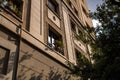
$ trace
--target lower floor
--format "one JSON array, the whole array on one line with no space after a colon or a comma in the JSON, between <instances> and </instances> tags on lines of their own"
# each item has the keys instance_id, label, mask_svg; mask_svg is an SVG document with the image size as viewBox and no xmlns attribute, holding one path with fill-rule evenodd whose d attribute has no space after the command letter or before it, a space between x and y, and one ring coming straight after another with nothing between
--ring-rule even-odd
<instances>
[{"instance_id":1,"label":"lower floor","mask_svg":"<svg viewBox=\"0 0 120 80\"><path fill-rule=\"evenodd\" d=\"M35 46L31 44L27 41L18 37L18 36L13 33L5 28L1 26L0 27L0 80L75 80L77 79L70 74L71 72L69 68L49 55L45 52Z\"/></svg>"}]
</instances>

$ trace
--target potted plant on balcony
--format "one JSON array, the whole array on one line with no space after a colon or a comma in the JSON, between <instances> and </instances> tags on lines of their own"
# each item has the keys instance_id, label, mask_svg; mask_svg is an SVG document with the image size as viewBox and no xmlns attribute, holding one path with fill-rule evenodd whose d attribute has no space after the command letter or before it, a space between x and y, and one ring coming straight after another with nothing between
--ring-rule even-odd
<instances>
[{"instance_id":1,"label":"potted plant on balcony","mask_svg":"<svg viewBox=\"0 0 120 80\"><path fill-rule=\"evenodd\" d=\"M12 1L10 1L12 0L8 1L8 6L12 11L14 6L14 5Z\"/></svg>"},{"instance_id":2,"label":"potted plant on balcony","mask_svg":"<svg viewBox=\"0 0 120 80\"><path fill-rule=\"evenodd\" d=\"M55 50L61 53L63 52L63 42L59 40L55 40Z\"/></svg>"}]
</instances>

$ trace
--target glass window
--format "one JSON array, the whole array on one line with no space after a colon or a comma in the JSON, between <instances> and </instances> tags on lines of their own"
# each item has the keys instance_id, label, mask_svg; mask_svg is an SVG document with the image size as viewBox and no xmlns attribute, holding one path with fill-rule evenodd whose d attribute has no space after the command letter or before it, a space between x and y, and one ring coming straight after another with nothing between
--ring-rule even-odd
<instances>
[{"instance_id":1,"label":"glass window","mask_svg":"<svg viewBox=\"0 0 120 80\"><path fill-rule=\"evenodd\" d=\"M72 31L76 33L76 26L75 21L74 23L71 19L70 23Z\"/></svg>"},{"instance_id":2,"label":"glass window","mask_svg":"<svg viewBox=\"0 0 120 80\"><path fill-rule=\"evenodd\" d=\"M48 44L51 48L60 53L63 54L63 45L62 36L54 30L53 29L49 29L48 42Z\"/></svg>"},{"instance_id":3,"label":"glass window","mask_svg":"<svg viewBox=\"0 0 120 80\"><path fill-rule=\"evenodd\" d=\"M7 72L7 68L9 56L9 51L6 49L0 46L0 73L5 75Z\"/></svg>"},{"instance_id":4,"label":"glass window","mask_svg":"<svg viewBox=\"0 0 120 80\"><path fill-rule=\"evenodd\" d=\"M82 9L84 13L88 18L89 16L89 15L83 6L82 5Z\"/></svg>"},{"instance_id":5,"label":"glass window","mask_svg":"<svg viewBox=\"0 0 120 80\"><path fill-rule=\"evenodd\" d=\"M77 12L76 8L74 8L74 11L77 16L78 16L78 10Z\"/></svg>"},{"instance_id":6,"label":"glass window","mask_svg":"<svg viewBox=\"0 0 120 80\"><path fill-rule=\"evenodd\" d=\"M81 36L83 35L82 31L78 29L78 35Z\"/></svg>"},{"instance_id":7,"label":"glass window","mask_svg":"<svg viewBox=\"0 0 120 80\"><path fill-rule=\"evenodd\" d=\"M59 8L58 3L54 0L48 0L48 7L53 11L58 14L59 12Z\"/></svg>"},{"instance_id":8,"label":"glass window","mask_svg":"<svg viewBox=\"0 0 120 80\"><path fill-rule=\"evenodd\" d=\"M75 50L76 55L76 59L77 65L82 66L83 64L84 58L82 54L77 50Z\"/></svg>"},{"instance_id":9,"label":"glass window","mask_svg":"<svg viewBox=\"0 0 120 80\"><path fill-rule=\"evenodd\" d=\"M55 35L52 35L54 34L50 31L49 30L48 42L50 47L54 49L55 47Z\"/></svg>"}]
</instances>

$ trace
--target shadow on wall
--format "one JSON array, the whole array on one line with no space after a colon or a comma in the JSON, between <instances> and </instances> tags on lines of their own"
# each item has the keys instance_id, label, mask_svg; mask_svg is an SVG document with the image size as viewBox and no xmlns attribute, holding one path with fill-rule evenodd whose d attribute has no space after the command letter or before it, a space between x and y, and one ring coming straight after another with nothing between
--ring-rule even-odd
<instances>
[{"instance_id":1,"label":"shadow on wall","mask_svg":"<svg viewBox=\"0 0 120 80\"><path fill-rule=\"evenodd\" d=\"M23 52L23 51L21 52L26 54L22 55L19 61L19 65L21 66L21 67L18 74L17 79L18 80L71 80L71 77L68 71L64 70L61 71L58 67L57 70L55 66L50 66L46 63L43 62L39 60L38 64L39 63L41 63L47 66L48 70L41 69L39 72L39 70L37 71L33 70L33 68L34 64L31 68L31 66L26 67L28 66L20 64L21 63L26 60L31 60L29 59L33 58L33 53L37 51L34 50L30 52L32 52L32 54L29 54L29 52Z\"/></svg>"},{"instance_id":2,"label":"shadow on wall","mask_svg":"<svg viewBox=\"0 0 120 80\"><path fill-rule=\"evenodd\" d=\"M27 54L30 52L24 52L25 54L20 58L19 63L24 61L25 60L29 59L34 55L30 54ZM31 51L34 52L34 51L35 50Z\"/></svg>"},{"instance_id":3,"label":"shadow on wall","mask_svg":"<svg viewBox=\"0 0 120 80\"><path fill-rule=\"evenodd\" d=\"M11 52L9 58L9 60L6 74L1 74L1 71L0 74L0 80L10 80L10 77L12 74L14 61L14 57L16 52ZM0 65L1 65L4 59L3 57L1 60L0 58ZM0 70L2 70L1 68ZM8 76L7 77L7 75L8 75Z\"/></svg>"},{"instance_id":4,"label":"shadow on wall","mask_svg":"<svg viewBox=\"0 0 120 80\"><path fill-rule=\"evenodd\" d=\"M63 74L61 72L52 70L51 68L50 71L48 74L48 75L45 76L44 74L44 70L42 70L40 74L38 76L34 76L29 79L31 80L70 80L70 76L66 76L69 74L64 74L63 78L62 76ZM44 77L46 78L43 78Z\"/></svg>"},{"instance_id":5,"label":"shadow on wall","mask_svg":"<svg viewBox=\"0 0 120 80\"><path fill-rule=\"evenodd\" d=\"M39 73L32 71L32 69L28 68L30 69L27 68L26 70L25 66L22 66L21 71L18 77L18 80L28 80L28 75L26 75L30 73L28 72L32 72L29 77L29 80L72 80L69 78L71 78L68 72L66 71L60 72L59 69L57 70L56 71L54 67L51 67L49 73L45 75L44 71L46 70L41 70L41 72Z\"/></svg>"}]
</instances>

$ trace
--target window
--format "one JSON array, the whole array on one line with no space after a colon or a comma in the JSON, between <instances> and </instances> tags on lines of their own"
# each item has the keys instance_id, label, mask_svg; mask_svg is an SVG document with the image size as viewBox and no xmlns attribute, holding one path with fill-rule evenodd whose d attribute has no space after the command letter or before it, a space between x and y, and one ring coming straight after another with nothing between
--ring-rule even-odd
<instances>
[{"instance_id":1,"label":"window","mask_svg":"<svg viewBox=\"0 0 120 80\"><path fill-rule=\"evenodd\" d=\"M0 46L0 74L2 74L6 75L7 71L8 62L9 58L9 50L6 49Z\"/></svg>"},{"instance_id":2,"label":"window","mask_svg":"<svg viewBox=\"0 0 120 80\"><path fill-rule=\"evenodd\" d=\"M78 10L77 12L76 8L74 8L74 11L77 16L78 14Z\"/></svg>"},{"instance_id":3,"label":"window","mask_svg":"<svg viewBox=\"0 0 120 80\"><path fill-rule=\"evenodd\" d=\"M48 40L48 44L51 48L60 53L63 54L63 45L62 36L54 30L50 28L49 31Z\"/></svg>"},{"instance_id":4,"label":"window","mask_svg":"<svg viewBox=\"0 0 120 80\"><path fill-rule=\"evenodd\" d=\"M70 22L72 31L76 33L76 25L74 21L73 23L72 19Z\"/></svg>"},{"instance_id":5,"label":"window","mask_svg":"<svg viewBox=\"0 0 120 80\"><path fill-rule=\"evenodd\" d=\"M84 56L77 50L75 50L76 55L76 59L77 65L82 66L84 63Z\"/></svg>"},{"instance_id":6,"label":"window","mask_svg":"<svg viewBox=\"0 0 120 80\"><path fill-rule=\"evenodd\" d=\"M70 0L67 0L68 5L70 6L76 15L78 15L78 11L77 10L71 2ZM76 3L76 0L75 1Z\"/></svg>"},{"instance_id":7,"label":"window","mask_svg":"<svg viewBox=\"0 0 120 80\"><path fill-rule=\"evenodd\" d=\"M31 17L31 0L28 0L26 11L26 21L23 21L27 24L24 26L27 31L31 30L30 29L30 25ZM40 14L41 14L41 13L40 12ZM40 19L41 19L41 18L40 17Z\"/></svg>"},{"instance_id":8,"label":"window","mask_svg":"<svg viewBox=\"0 0 120 80\"><path fill-rule=\"evenodd\" d=\"M66 0L69 6L72 7L72 4L70 0Z\"/></svg>"},{"instance_id":9,"label":"window","mask_svg":"<svg viewBox=\"0 0 120 80\"><path fill-rule=\"evenodd\" d=\"M21 0L2 0L0 3L0 5L1 7L9 12L11 12L15 14L17 16L21 18L22 18L22 14L23 6L23 1Z\"/></svg>"},{"instance_id":10,"label":"window","mask_svg":"<svg viewBox=\"0 0 120 80\"><path fill-rule=\"evenodd\" d=\"M89 15L83 6L82 5L82 9L84 13L88 18L89 16Z\"/></svg>"},{"instance_id":11,"label":"window","mask_svg":"<svg viewBox=\"0 0 120 80\"><path fill-rule=\"evenodd\" d=\"M81 36L83 35L82 31L78 29L78 35Z\"/></svg>"},{"instance_id":12,"label":"window","mask_svg":"<svg viewBox=\"0 0 120 80\"><path fill-rule=\"evenodd\" d=\"M59 14L59 7L58 3L54 0L48 0L48 7L54 12L58 14Z\"/></svg>"}]
</instances>

